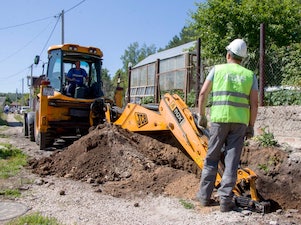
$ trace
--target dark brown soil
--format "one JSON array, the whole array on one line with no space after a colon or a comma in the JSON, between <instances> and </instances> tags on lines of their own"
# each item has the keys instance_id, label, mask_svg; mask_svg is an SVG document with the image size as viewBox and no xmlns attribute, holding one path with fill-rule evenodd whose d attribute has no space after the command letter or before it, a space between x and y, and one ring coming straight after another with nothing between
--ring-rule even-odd
<instances>
[{"instance_id":1,"label":"dark brown soil","mask_svg":"<svg viewBox=\"0 0 301 225\"><path fill-rule=\"evenodd\" d=\"M161 132L152 137L136 133L129 132L111 124L105 124L98 127L62 151L56 152L49 157L31 161L30 165L34 172L43 176L52 175L71 178L77 180L87 181L104 193L117 197L129 198L139 196L160 194L193 200L199 187L200 170L193 161L186 156L180 149L176 140L168 133ZM301 173L298 160L291 160L285 151L275 148L261 148L257 146L245 148L242 157L242 167L248 166L258 174L257 187L260 195L265 199L272 200L277 205L285 209L301 209L300 200L300 192Z\"/></svg>"}]
</instances>

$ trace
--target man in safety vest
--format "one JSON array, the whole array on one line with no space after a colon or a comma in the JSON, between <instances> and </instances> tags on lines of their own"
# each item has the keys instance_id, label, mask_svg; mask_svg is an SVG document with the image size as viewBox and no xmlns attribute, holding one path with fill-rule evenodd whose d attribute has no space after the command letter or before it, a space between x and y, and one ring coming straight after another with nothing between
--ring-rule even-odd
<instances>
[{"instance_id":1,"label":"man in safety vest","mask_svg":"<svg viewBox=\"0 0 301 225\"><path fill-rule=\"evenodd\" d=\"M242 61L247 55L247 47L245 41L241 39L234 39L226 48L227 52L226 57L227 63L215 66L210 72L205 81L199 94L199 103L198 110L199 112L198 125L207 128L207 120L205 115L205 111L208 95L212 90L212 105L210 111L210 119L211 123L210 130L210 137L208 147L208 151L205 159L201 177L200 186L197 196L203 206L210 206L214 202L211 198L215 183L219 160L224 156L224 161L225 167L218 193L220 200L220 212L227 212L233 210L235 206L233 199L233 188L235 185L237 177L237 171L245 137L250 138L254 135L254 124L256 119L258 108L258 83L254 73L240 65Z\"/></svg>"}]
</instances>

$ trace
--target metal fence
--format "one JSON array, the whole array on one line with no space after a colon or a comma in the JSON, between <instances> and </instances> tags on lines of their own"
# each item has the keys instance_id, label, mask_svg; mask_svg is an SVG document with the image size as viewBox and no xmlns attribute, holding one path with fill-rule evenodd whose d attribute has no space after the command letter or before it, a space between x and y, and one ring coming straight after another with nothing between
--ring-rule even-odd
<instances>
[{"instance_id":1,"label":"metal fence","mask_svg":"<svg viewBox=\"0 0 301 225\"><path fill-rule=\"evenodd\" d=\"M286 60L283 60L282 56L277 55L277 53L268 49L266 51L267 53L264 57L264 59L261 63L259 50L249 53L249 57L243 61L242 65L247 68L253 70L258 79L259 89L259 99L262 93L262 102L261 106L278 106L297 105L301 105L301 84L295 83L291 85L285 84L291 82L287 81L289 76L285 73L286 64L291 63ZM205 77L207 76L210 70L215 64L206 61L203 71ZM300 71L301 68L296 68L296 71ZM225 59L220 62L221 63L225 63ZM261 75L260 71L264 71Z\"/></svg>"}]
</instances>

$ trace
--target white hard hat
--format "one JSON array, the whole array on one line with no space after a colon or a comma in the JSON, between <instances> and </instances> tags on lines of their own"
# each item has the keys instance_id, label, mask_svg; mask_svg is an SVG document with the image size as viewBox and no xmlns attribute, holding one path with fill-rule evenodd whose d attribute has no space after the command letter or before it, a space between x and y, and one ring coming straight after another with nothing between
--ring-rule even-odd
<instances>
[{"instance_id":1,"label":"white hard hat","mask_svg":"<svg viewBox=\"0 0 301 225\"><path fill-rule=\"evenodd\" d=\"M235 55L239 56L243 58L247 57L247 46L244 40L240 39L236 39L232 41L226 48L226 50L228 50L235 54Z\"/></svg>"}]
</instances>

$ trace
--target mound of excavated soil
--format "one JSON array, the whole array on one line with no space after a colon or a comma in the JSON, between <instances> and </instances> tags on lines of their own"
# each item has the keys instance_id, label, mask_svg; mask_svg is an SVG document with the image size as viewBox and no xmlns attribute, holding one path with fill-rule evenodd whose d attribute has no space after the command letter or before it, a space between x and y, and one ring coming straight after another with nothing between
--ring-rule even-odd
<instances>
[{"instance_id":1,"label":"mound of excavated soil","mask_svg":"<svg viewBox=\"0 0 301 225\"><path fill-rule=\"evenodd\" d=\"M64 150L54 153L49 157L31 161L30 164L34 172L43 176L48 175L53 175L75 179L89 182L95 185L102 192L118 197L131 197L142 196L150 194L156 195L161 194L182 198L193 199L199 187L200 170L192 160L183 153L178 143L170 133L161 132L152 137L136 133L129 132L111 124L106 124L99 126ZM270 199L284 208L290 208L301 209L300 202L300 190L301 174L298 160L289 157L289 155L283 151L278 149L262 149L257 146L253 149L252 147L245 148L242 157L242 165L247 166L255 171L258 175L257 187L260 194L264 199Z\"/></svg>"},{"instance_id":2,"label":"mound of excavated soil","mask_svg":"<svg viewBox=\"0 0 301 225\"><path fill-rule=\"evenodd\" d=\"M261 196L265 199L274 201L274 208L278 206L287 209L297 209L301 210L301 173L300 166L301 152L286 152L277 148L256 148L245 148L242 155L241 160L242 165L247 166L254 170L258 176L258 179L256 183L257 189Z\"/></svg>"},{"instance_id":3,"label":"mound of excavated soil","mask_svg":"<svg viewBox=\"0 0 301 225\"><path fill-rule=\"evenodd\" d=\"M142 195L146 195L151 193L155 195L160 194L174 195L179 197L194 198L198 186L200 170L192 160L191 160L176 147L177 143L169 133L161 133L154 138L136 133L129 132L111 124L101 125L79 140L75 142L63 151L57 152L49 157L40 159L39 161L32 161L31 165L35 173L42 175L55 175L100 184L103 192L118 197L132 197ZM164 144L167 140L170 144Z\"/></svg>"}]
</instances>

